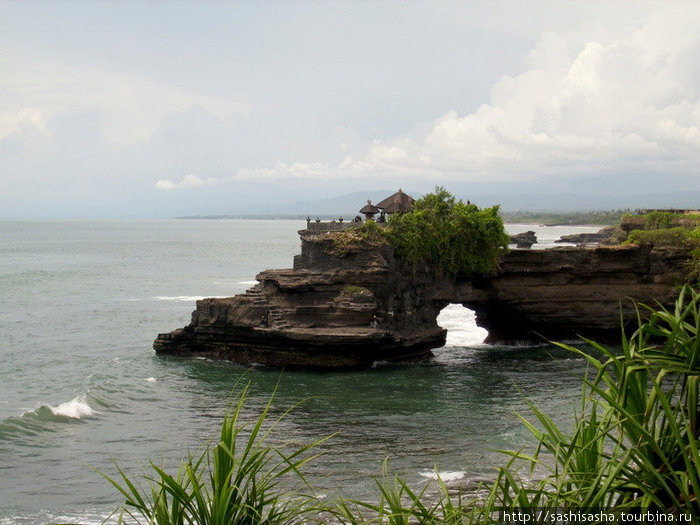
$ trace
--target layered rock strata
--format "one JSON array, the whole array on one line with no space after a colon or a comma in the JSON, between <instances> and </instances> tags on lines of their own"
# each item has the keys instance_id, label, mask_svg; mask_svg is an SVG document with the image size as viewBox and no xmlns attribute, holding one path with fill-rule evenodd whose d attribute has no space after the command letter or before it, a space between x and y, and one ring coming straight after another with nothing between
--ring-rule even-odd
<instances>
[{"instance_id":1,"label":"layered rock strata","mask_svg":"<svg viewBox=\"0 0 700 525\"><path fill-rule=\"evenodd\" d=\"M480 275L467 280L436 277L428 268L407 267L386 244L368 242L346 242L338 234L301 230L302 253L294 258L294 269L266 270L257 275L258 284L243 294L228 298L211 298L198 301L189 326L158 336L153 345L158 354L193 355L227 359L238 362L291 367L338 368L367 366L377 361L419 359L431 356L431 350L444 345L446 331L437 325L437 314L449 303L460 303L476 312L477 324L489 330L488 342L504 343L570 339L580 335L600 340L619 339L620 307L625 318L634 318L633 299L652 304L671 304L683 275L687 254L684 250L627 246L538 250L513 250L503 255L499 270L493 275Z\"/></svg>"}]
</instances>

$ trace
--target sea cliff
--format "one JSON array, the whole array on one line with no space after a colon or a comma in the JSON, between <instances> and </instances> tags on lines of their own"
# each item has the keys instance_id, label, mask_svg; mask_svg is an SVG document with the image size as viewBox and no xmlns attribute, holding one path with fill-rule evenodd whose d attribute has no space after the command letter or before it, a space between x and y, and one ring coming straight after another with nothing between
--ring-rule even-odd
<instances>
[{"instance_id":1,"label":"sea cliff","mask_svg":"<svg viewBox=\"0 0 700 525\"><path fill-rule=\"evenodd\" d=\"M633 300L670 305L683 278L689 250L675 247L656 248L638 245L552 248L548 250L512 250L502 255L498 270L489 275L478 275L467 279L436 276L429 268L407 264L395 256L390 245L374 241L340 243L338 233L301 230L301 253L295 257L293 269L265 270L256 276L258 283L243 294L228 298L211 298L198 301L189 326L157 336L153 346L158 354L193 355L227 359L242 363L292 367L339 368L367 366L377 361L419 359L431 356L432 350L444 345L446 331L437 325L436 316L449 303L459 303L475 311L478 324L489 331L488 343L541 342L547 339L570 339L583 336L601 340L619 340L620 310L625 319L634 318Z\"/></svg>"}]
</instances>

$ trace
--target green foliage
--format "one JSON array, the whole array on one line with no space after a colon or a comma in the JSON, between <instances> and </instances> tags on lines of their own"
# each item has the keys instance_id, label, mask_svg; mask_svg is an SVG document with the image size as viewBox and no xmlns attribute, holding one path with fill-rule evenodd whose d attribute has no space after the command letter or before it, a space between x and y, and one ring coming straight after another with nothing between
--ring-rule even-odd
<instances>
[{"instance_id":1,"label":"green foliage","mask_svg":"<svg viewBox=\"0 0 700 525\"><path fill-rule=\"evenodd\" d=\"M625 229L629 231L634 229L645 230L656 230L682 227L691 230L700 227L700 214L691 214L669 211L663 211L659 210L646 213L642 215L627 215L623 216L623 223L629 225Z\"/></svg>"},{"instance_id":2,"label":"green foliage","mask_svg":"<svg viewBox=\"0 0 700 525\"><path fill-rule=\"evenodd\" d=\"M454 275L471 275L477 273L488 273L497 268L499 256L507 247L510 238L505 233L498 206L482 209L475 205L456 202L455 197L443 188L437 187L434 192L416 201L411 212L392 215L385 234L390 243L395 249L398 256L413 263L425 263L439 274Z\"/></svg>"},{"instance_id":3,"label":"green foliage","mask_svg":"<svg viewBox=\"0 0 700 525\"><path fill-rule=\"evenodd\" d=\"M584 398L586 411L577 419L573 436L546 430L539 439L557 459L557 485L566 489L572 489L569 498L574 505L614 508L639 508L677 511L699 515L698 497L700 493L700 456L698 452L699 427L698 384L700 377L700 341L697 336L700 325L700 294L687 286L681 291L673 311L645 307L650 313L648 322L640 322L637 330L629 340L623 335L621 355L591 342L605 357L600 360L569 346L559 345L585 356L596 372L595 378L586 382L591 394ZM568 463L569 458L584 455L590 468L580 469L577 462ZM562 472L568 480L562 484Z\"/></svg>"},{"instance_id":4,"label":"green foliage","mask_svg":"<svg viewBox=\"0 0 700 525\"><path fill-rule=\"evenodd\" d=\"M623 244L637 244L649 246L687 248L689 253L685 274L683 278L685 283L690 283L700 286L700 215L659 211L655 211L642 215L625 217L622 227L629 232L627 239Z\"/></svg>"},{"instance_id":5,"label":"green foliage","mask_svg":"<svg viewBox=\"0 0 700 525\"><path fill-rule=\"evenodd\" d=\"M126 498L119 519L120 524L128 516L138 523L165 525L197 524L202 525L267 525L303 523L315 500L285 486L284 492L279 485L283 479L290 479L299 488L307 485L299 469L313 457L306 453L320 442L287 451L266 445L266 439L282 417L265 430L264 425L270 409L274 394L251 428L240 423L241 413L248 391L249 385L244 388L231 412L225 416L221 429L219 441L214 448L205 450L202 454L188 457L174 476L152 463L154 478L146 478L148 488L144 489L117 466L120 481L102 474Z\"/></svg>"},{"instance_id":6,"label":"green foliage","mask_svg":"<svg viewBox=\"0 0 700 525\"><path fill-rule=\"evenodd\" d=\"M644 216L636 217L635 226L643 220L645 229L633 229L629 232L627 240L622 244L637 244L650 246L669 247L674 246L688 249L690 254L687 264L687 270L684 278L686 283L694 283L700 286L700 215L675 214L671 212L652 212Z\"/></svg>"},{"instance_id":7,"label":"green foliage","mask_svg":"<svg viewBox=\"0 0 700 525\"><path fill-rule=\"evenodd\" d=\"M509 223L543 224L546 225L609 225L618 224L625 215L630 215L629 211L617 210L598 210L594 211L550 212L533 212L525 211L503 212L501 214L504 220Z\"/></svg>"},{"instance_id":8,"label":"green foliage","mask_svg":"<svg viewBox=\"0 0 700 525\"><path fill-rule=\"evenodd\" d=\"M638 230L631 231L625 244L638 244L660 246L700 247L700 238L692 231L682 227L676 227L664 229Z\"/></svg>"},{"instance_id":9,"label":"green foliage","mask_svg":"<svg viewBox=\"0 0 700 525\"><path fill-rule=\"evenodd\" d=\"M662 229L669 228L678 215L672 212L654 211L645 215L645 226L647 230Z\"/></svg>"},{"instance_id":10,"label":"green foliage","mask_svg":"<svg viewBox=\"0 0 700 525\"><path fill-rule=\"evenodd\" d=\"M382 479L376 481L379 492L379 502L375 504L366 502L341 500L331 512L335 516L335 521L343 525L388 524L389 525L407 525L416 523L423 525L461 525L465 523L465 511L460 495L454 498L449 494L448 489L444 482L437 476L439 487L440 495L436 497L426 497L426 492L430 485L426 485L419 491L413 491L405 481L396 475L391 476L388 472L388 464L386 460L382 468L383 474Z\"/></svg>"},{"instance_id":11,"label":"green foliage","mask_svg":"<svg viewBox=\"0 0 700 525\"><path fill-rule=\"evenodd\" d=\"M349 235L360 239L372 242L384 242L384 230L374 220L370 219L357 226L354 226L344 232Z\"/></svg>"}]
</instances>

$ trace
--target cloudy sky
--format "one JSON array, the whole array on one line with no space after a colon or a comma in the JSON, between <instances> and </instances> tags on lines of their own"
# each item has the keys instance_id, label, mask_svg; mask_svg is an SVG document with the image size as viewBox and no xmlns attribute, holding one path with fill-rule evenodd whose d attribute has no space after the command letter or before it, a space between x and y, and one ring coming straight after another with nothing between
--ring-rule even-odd
<instances>
[{"instance_id":1,"label":"cloudy sky","mask_svg":"<svg viewBox=\"0 0 700 525\"><path fill-rule=\"evenodd\" d=\"M700 10L694 1L374 1L74 1L0 0L0 217L166 216L202 213L245 213L282 209L290 202L334 197L354 191L403 188L419 194L441 184L457 193L634 194L700 192Z\"/></svg>"}]
</instances>

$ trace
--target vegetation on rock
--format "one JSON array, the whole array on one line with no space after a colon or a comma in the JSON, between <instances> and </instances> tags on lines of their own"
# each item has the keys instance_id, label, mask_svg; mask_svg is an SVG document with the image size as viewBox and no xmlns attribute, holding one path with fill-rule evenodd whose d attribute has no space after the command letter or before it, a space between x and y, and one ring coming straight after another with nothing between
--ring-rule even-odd
<instances>
[{"instance_id":1,"label":"vegetation on rock","mask_svg":"<svg viewBox=\"0 0 700 525\"><path fill-rule=\"evenodd\" d=\"M371 219L366 222L343 231L335 232L328 232L321 235L331 239L331 249L327 252L331 255L339 257L344 257L351 253L358 253L364 250L369 246L376 247L387 243L383 230Z\"/></svg>"},{"instance_id":2,"label":"vegetation on rock","mask_svg":"<svg viewBox=\"0 0 700 525\"><path fill-rule=\"evenodd\" d=\"M506 250L510 240L504 229L498 206L482 209L475 205L458 201L444 188L436 187L435 191L415 201L412 211L391 216L385 235L399 257L413 263L425 263L437 273L449 275L472 275L478 273L490 273L498 267L499 255Z\"/></svg>"},{"instance_id":3,"label":"vegetation on rock","mask_svg":"<svg viewBox=\"0 0 700 525\"><path fill-rule=\"evenodd\" d=\"M436 187L435 191L415 201L413 208L410 212L392 214L387 225L383 227L371 220L343 231L323 234L332 239L331 255L343 257L351 253L356 253L369 246L377 246L388 243L393 247L397 256L413 264L424 264L437 274L470 276L478 273L487 274L497 269L500 254L507 248L511 238L506 234L498 206L482 209L473 204L457 201L455 197L442 187Z\"/></svg>"},{"instance_id":4,"label":"vegetation on rock","mask_svg":"<svg viewBox=\"0 0 700 525\"><path fill-rule=\"evenodd\" d=\"M625 244L636 244L660 247L680 247L688 249L690 253L686 282L700 284L700 215L694 215L660 211L655 211L644 215L636 216L628 216L624 218L622 226L629 232Z\"/></svg>"},{"instance_id":5,"label":"vegetation on rock","mask_svg":"<svg viewBox=\"0 0 700 525\"><path fill-rule=\"evenodd\" d=\"M700 248L700 227L693 230L681 227L673 227L675 228L639 230L634 230L630 232L626 241L627 244L638 244L658 246L674 246L694 248Z\"/></svg>"},{"instance_id":6,"label":"vegetation on rock","mask_svg":"<svg viewBox=\"0 0 700 525\"><path fill-rule=\"evenodd\" d=\"M515 211L509 212L501 212L503 219L509 223L519 223L549 225L580 225L584 224L593 225L609 225L618 224L624 215L630 213L630 210L596 210L593 211L551 212Z\"/></svg>"}]
</instances>

